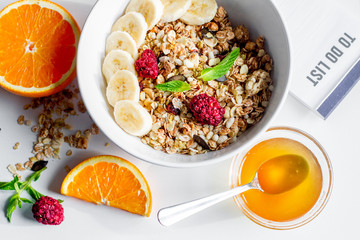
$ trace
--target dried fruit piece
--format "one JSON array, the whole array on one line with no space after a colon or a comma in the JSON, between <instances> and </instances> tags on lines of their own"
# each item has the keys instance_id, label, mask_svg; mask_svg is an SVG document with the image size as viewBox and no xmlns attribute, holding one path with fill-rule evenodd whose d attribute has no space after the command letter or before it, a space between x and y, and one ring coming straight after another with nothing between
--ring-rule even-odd
<instances>
[{"instance_id":1,"label":"dried fruit piece","mask_svg":"<svg viewBox=\"0 0 360 240\"><path fill-rule=\"evenodd\" d=\"M166 105L166 110L171 113L175 115L180 115L180 111L181 113L180 109L173 107L175 106L171 103L170 103Z\"/></svg>"},{"instance_id":2,"label":"dried fruit piece","mask_svg":"<svg viewBox=\"0 0 360 240\"><path fill-rule=\"evenodd\" d=\"M156 79L159 73L159 70L157 60L155 55L152 50L148 49L146 49L138 60L135 61L135 67L140 76L146 78Z\"/></svg>"},{"instance_id":3,"label":"dried fruit piece","mask_svg":"<svg viewBox=\"0 0 360 240\"><path fill-rule=\"evenodd\" d=\"M207 124L211 125L216 126L222 121L223 116L225 112L224 108L222 108L217 100L213 97L209 96L206 94L200 94L195 96L191 99L191 101L189 107L193 114L196 120L202 124Z\"/></svg>"}]
</instances>

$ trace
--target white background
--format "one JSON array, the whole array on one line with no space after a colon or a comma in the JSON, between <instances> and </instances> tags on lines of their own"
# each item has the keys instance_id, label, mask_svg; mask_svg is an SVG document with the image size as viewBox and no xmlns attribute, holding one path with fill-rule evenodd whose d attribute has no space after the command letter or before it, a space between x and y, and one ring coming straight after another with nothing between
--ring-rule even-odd
<instances>
[{"instance_id":1,"label":"white background","mask_svg":"<svg viewBox=\"0 0 360 240\"><path fill-rule=\"evenodd\" d=\"M110 140L101 134L93 137L88 150L74 150L72 156L50 161L47 169L34 185L36 189L51 196L64 199L65 220L60 226L47 226L39 224L33 220L29 205L13 213L12 224L8 223L5 217L6 203L11 193L0 191L0 239L73 239L77 238L88 239L108 238L119 239L229 239L233 238L244 239L354 239L358 238L360 207L360 191L358 190L360 162L360 114L359 110L360 98L360 84L358 84L325 122L289 95L279 115L275 119L272 125L284 125L299 128L314 136L326 149L332 161L335 177L333 192L328 204L320 215L310 223L298 229L283 231L270 230L257 225L244 217L232 199L223 202L177 224L170 227L163 227L156 220L156 211L163 207L214 193L228 189L228 176L231 159L215 165L190 169L178 169L156 166L133 158L111 143L108 148L103 145ZM132 162L143 172L151 187L153 198L153 211L150 218L133 215L123 211L104 206L98 206L59 194L61 183L66 174L65 165L72 167L88 157L100 154L112 154L124 157ZM5 168L10 163L25 162L31 155L32 142L36 139L29 127L19 126L16 122L19 115L25 114L26 118L35 121L38 113L31 110L24 112L22 106L30 101L26 98L19 97L0 89L0 181L10 180L11 176ZM67 8L77 19L78 23L82 26L94 0L62 1L55 1ZM92 123L88 115L84 114L75 120L70 119L76 128L87 129ZM360 4L358 0L347 0L348 6L356 12L360 12ZM282 11L287 11L285 0L276 0ZM18 150L11 149L17 141L21 143ZM0 3L0 9L12 1L2 1ZM62 149L63 154L68 148L65 144Z\"/></svg>"}]
</instances>

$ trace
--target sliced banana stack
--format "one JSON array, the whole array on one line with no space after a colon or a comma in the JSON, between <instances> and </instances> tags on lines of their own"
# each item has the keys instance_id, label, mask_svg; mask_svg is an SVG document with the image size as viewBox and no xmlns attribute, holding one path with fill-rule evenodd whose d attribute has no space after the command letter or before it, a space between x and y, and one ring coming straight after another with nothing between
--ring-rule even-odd
<instances>
[{"instance_id":1,"label":"sliced banana stack","mask_svg":"<svg viewBox=\"0 0 360 240\"><path fill-rule=\"evenodd\" d=\"M151 130L152 126L152 120L151 116L148 111L144 108L137 102L132 101L128 100L122 100L117 102L116 103L114 109L114 115L116 123L125 131L130 134L136 136L142 136L146 134Z\"/></svg>"},{"instance_id":2,"label":"sliced banana stack","mask_svg":"<svg viewBox=\"0 0 360 240\"><path fill-rule=\"evenodd\" d=\"M215 0L131 0L126 9L126 14L119 18L113 25L111 34L107 37L105 50L106 54L102 68L103 73L108 83L106 90L106 96L110 105L114 107L114 115L116 123L126 132L135 136L142 136L148 133L152 127L152 118L149 112L138 103L140 93L140 89L134 64L138 56L138 48L145 40L147 30L150 29L161 20L168 22L180 19L186 23L192 25L201 25L212 20L217 12L217 5Z\"/></svg>"},{"instance_id":3,"label":"sliced banana stack","mask_svg":"<svg viewBox=\"0 0 360 240\"><path fill-rule=\"evenodd\" d=\"M165 22L169 22L174 21L182 17L187 11L190 7L192 2L191 0L161 0L162 4L163 2L164 8L163 15L161 19L165 21Z\"/></svg>"},{"instance_id":4,"label":"sliced banana stack","mask_svg":"<svg viewBox=\"0 0 360 240\"><path fill-rule=\"evenodd\" d=\"M218 8L217 4L215 0L193 0L191 5L189 9L187 11L180 19L184 22L191 25L201 25L205 23L209 22L214 18Z\"/></svg>"},{"instance_id":5,"label":"sliced banana stack","mask_svg":"<svg viewBox=\"0 0 360 240\"><path fill-rule=\"evenodd\" d=\"M144 16L148 26L148 29L150 29L157 24L160 20L163 14L163 11L164 7L161 1L159 0L131 0L126 9L126 13L132 12L136 12L140 13Z\"/></svg>"},{"instance_id":6,"label":"sliced banana stack","mask_svg":"<svg viewBox=\"0 0 360 240\"><path fill-rule=\"evenodd\" d=\"M144 42L148 28L148 25L146 21L145 22L145 18L141 13L135 12L128 12L117 20L114 24L112 28L112 32L119 31L123 31L128 33L134 39L137 44L138 47Z\"/></svg>"},{"instance_id":7,"label":"sliced banana stack","mask_svg":"<svg viewBox=\"0 0 360 240\"><path fill-rule=\"evenodd\" d=\"M137 45L134 39L126 32L120 31L116 31L111 33L108 37L106 41L106 47L105 51L106 55L111 51L117 49L119 49L127 52L131 55L134 60L137 59L138 55L138 50Z\"/></svg>"},{"instance_id":8,"label":"sliced banana stack","mask_svg":"<svg viewBox=\"0 0 360 240\"><path fill-rule=\"evenodd\" d=\"M139 101L140 90L139 83L137 78L134 74L127 70L119 70L113 75L108 83L108 85L106 89L106 93L107 99L109 103L111 106L115 106L116 102L122 100L129 100L137 102Z\"/></svg>"},{"instance_id":9,"label":"sliced banana stack","mask_svg":"<svg viewBox=\"0 0 360 240\"><path fill-rule=\"evenodd\" d=\"M127 70L131 72L136 76L136 72L134 64L135 62L134 60L128 52L121 50L117 49L109 52L106 56L103 63L102 70L107 82L109 82L112 76L119 70Z\"/></svg>"}]
</instances>

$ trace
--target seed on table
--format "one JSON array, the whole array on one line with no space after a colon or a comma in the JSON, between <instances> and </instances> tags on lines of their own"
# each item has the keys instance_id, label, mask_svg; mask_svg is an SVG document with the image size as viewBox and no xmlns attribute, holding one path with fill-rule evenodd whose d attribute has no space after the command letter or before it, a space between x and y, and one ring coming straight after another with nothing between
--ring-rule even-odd
<instances>
[{"instance_id":1,"label":"seed on table","mask_svg":"<svg viewBox=\"0 0 360 240\"><path fill-rule=\"evenodd\" d=\"M36 162L35 162L31 168L32 171L38 171L44 168L48 163L48 161L41 160Z\"/></svg>"}]
</instances>

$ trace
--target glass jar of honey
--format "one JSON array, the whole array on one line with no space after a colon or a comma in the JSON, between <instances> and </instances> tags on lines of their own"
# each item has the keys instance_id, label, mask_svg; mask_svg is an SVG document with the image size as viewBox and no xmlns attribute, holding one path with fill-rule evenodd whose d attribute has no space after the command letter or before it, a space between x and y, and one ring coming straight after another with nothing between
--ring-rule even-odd
<instances>
[{"instance_id":1,"label":"glass jar of honey","mask_svg":"<svg viewBox=\"0 0 360 240\"><path fill-rule=\"evenodd\" d=\"M323 147L312 137L306 133L297 129L286 127L275 127L270 129L249 149L242 154L235 156L232 162L230 172L230 183L231 187L247 184L252 180L261 164L270 159L280 156L290 154L298 155L304 158L309 166L309 173L303 182L291 190L278 194L271 194L254 189L243 193L234 197L235 202L246 216L256 223L268 228L277 229L292 229L303 225L309 222L317 216L325 206L330 196L333 182L333 173L330 161Z\"/></svg>"}]
</instances>

